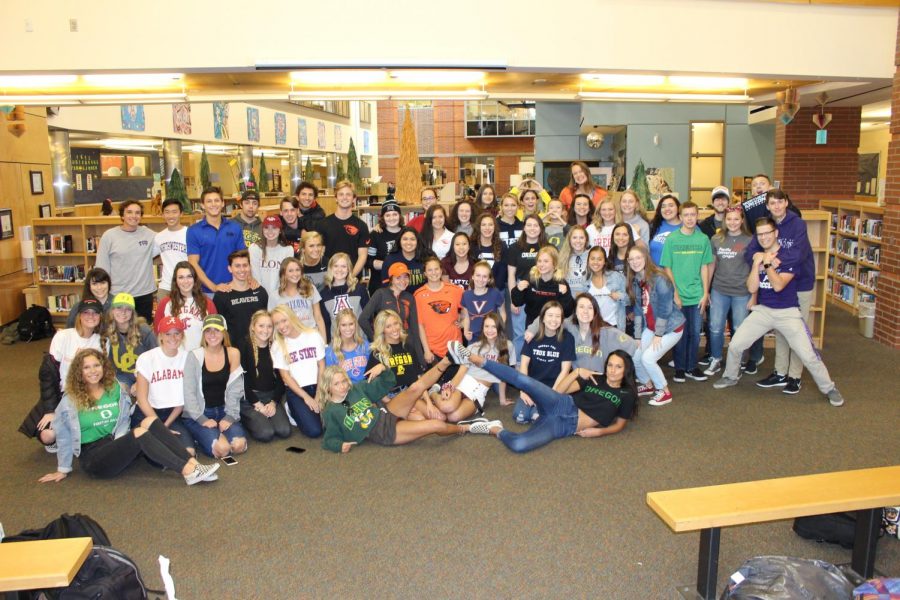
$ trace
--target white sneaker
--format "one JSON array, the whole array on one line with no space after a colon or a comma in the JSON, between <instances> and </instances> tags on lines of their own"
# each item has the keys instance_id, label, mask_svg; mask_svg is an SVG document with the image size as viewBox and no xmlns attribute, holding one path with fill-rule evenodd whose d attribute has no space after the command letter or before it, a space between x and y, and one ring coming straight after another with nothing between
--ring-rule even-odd
<instances>
[{"instance_id":1,"label":"white sneaker","mask_svg":"<svg viewBox=\"0 0 900 600\"><path fill-rule=\"evenodd\" d=\"M449 341L447 344L447 349L448 351L447 356L450 361L458 365L468 365L469 363L470 350L464 346L461 342L455 341Z\"/></svg>"},{"instance_id":2,"label":"white sneaker","mask_svg":"<svg viewBox=\"0 0 900 600\"><path fill-rule=\"evenodd\" d=\"M218 479L216 472L219 467L219 463L213 463L208 465L200 464L198 463L192 472L184 476L185 482L190 486L203 481L213 481Z\"/></svg>"},{"instance_id":3,"label":"white sneaker","mask_svg":"<svg viewBox=\"0 0 900 600\"><path fill-rule=\"evenodd\" d=\"M491 428L496 427L503 428L502 422L498 420L491 421L488 421L473 423L469 426L469 433L491 435Z\"/></svg>"},{"instance_id":4,"label":"white sneaker","mask_svg":"<svg viewBox=\"0 0 900 600\"><path fill-rule=\"evenodd\" d=\"M56 454L58 451L58 447L56 441L52 443L44 446L45 451L52 454Z\"/></svg>"},{"instance_id":5,"label":"white sneaker","mask_svg":"<svg viewBox=\"0 0 900 600\"><path fill-rule=\"evenodd\" d=\"M710 376L714 375L720 370L722 363L722 359L711 358L709 365L704 372L705 375Z\"/></svg>"}]
</instances>

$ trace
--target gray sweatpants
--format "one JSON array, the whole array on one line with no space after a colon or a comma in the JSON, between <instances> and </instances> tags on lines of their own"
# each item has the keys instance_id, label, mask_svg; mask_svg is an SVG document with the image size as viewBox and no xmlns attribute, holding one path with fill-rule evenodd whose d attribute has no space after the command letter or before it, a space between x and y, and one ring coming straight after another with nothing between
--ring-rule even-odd
<instances>
[{"instance_id":1,"label":"gray sweatpants","mask_svg":"<svg viewBox=\"0 0 900 600\"><path fill-rule=\"evenodd\" d=\"M782 334L777 331L775 333L775 363L774 368L777 373L795 379L800 379L802 375L804 363L797 353L791 349L792 347ZM800 306L801 317L808 326L810 323L810 311L813 294L813 290L797 293Z\"/></svg>"},{"instance_id":2,"label":"gray sweatpants","mask_svg":"<svg viewBox=\"0 0 900 600\"><path fill-rule=\"evenodd\" d=\"M762 305L756 305L751 309L751 313L737 329L729 344L724 377L738 379L740 371L742 353L751 346L753 342L773 329L782 335L789 345L791 351L797 355L812 377L821 392L825 395L835 387L824 364L813 345L810 332L798 308L773 309Z\"/></svg>"}]
</instances>

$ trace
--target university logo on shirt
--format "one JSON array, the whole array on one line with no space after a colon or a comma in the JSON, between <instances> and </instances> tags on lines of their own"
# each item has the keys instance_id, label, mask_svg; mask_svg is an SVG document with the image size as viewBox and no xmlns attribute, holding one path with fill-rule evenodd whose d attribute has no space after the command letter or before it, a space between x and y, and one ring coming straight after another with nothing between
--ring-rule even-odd
<instances>
[{"instance_id":1,"label":"university logo on shirt","mask_svg":"<svg viewBox=\"0 0 900 600\"><path fill-rule=\"evenodd\" d=\"M452 305L450 302L438 300L427 303L435 313L440 314L447 314L450 312Z\"/></svg>"},{"instance_id":2,"label":"university logo on shirt","mask_svg":"<svg viewBox=\"0 0 900 600\"><path fill-rule=\"evenodd\" d=\"M333 314L337 315L340 310L347 309L352 309L348 294L342 294L334 297L334 305Z\"/></svg>"},{"instance_id":3,"label":"university logo on shirt","mask_svg":"<svg viewBox=\"0 0 900 600\"><path fill-rule=\"evenodd\" d=\"M359 228L354 225L350 224L344 224L343 227L348 235L353 236L357 235L359 232Z\"/></svg>"}]
</instances>

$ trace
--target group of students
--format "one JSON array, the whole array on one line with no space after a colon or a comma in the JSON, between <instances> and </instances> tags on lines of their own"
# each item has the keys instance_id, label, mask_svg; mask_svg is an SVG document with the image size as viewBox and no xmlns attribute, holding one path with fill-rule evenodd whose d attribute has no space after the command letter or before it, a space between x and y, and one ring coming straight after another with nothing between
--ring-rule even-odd
<instances>
[{"instance_id":1,"label":"group of students","mask_svg":"<svg viewBox=\"0 0 900 600\"><path fill-rule=\"evenodd\" d=\"M96 265L85 280L83 297L69 316L68 328L57 332L40 370L41 398L19 429L58 453L58 471L42 480L60 480L80 453L87 473L114 476L142 452L153 463L181 470L189 484L215 478L215 466L196 463L196 451L217 459L246 451L248 436L259 441L288 437L293 425L329 450L345 452L366 438L383 445L404 444L429 434L492 433L513 451L527 451L567 434L588 437L617 433L637 412L639 395L650 395L650 406L667 405L673 398L659 360L674 348L674 381L703 380L722 369L725 330L730 321L732 337L718 389L736 384L741 372L754 373L761 358L761 337L773 328L777 335L775 372L757 384L796 392L804 365L833 406L844 403L814 348L804 322L815 273L805 227L782 190L769 189L767 176L754 177L754 198L733 206L727 187L712 191L713 216L698 224L698 206L664 195L651 218L644 216L638 196L629 189L615 202L592 183L588 166L576 161L569 186L555 199L531 179L499 198L490 184L481 187L474 201L461 200L448 212L432 187L420 192L424 213L405 223L400 207L391 200L382 205L378 225L371 231L351 212L357 196L351 182L336 185L336 214L325 217L312 184L300 183L296 196L282 201L281 214L258 218L258 195L245 192L238 215L224 219L221 193L214 189L203 192L204 218L185 229L177 201L162 204L167 229L148 237L140 224L140 204L126 201L119 209L123 224L102 236ZM518 423L534 423L525 433L515 433L482 416L488 391L495 386L501 407L513 404L507 385L520 390L512 414ZM155 316L145 274L157 255L163 265ZM709 311L706 371L697 355L707 307ZM368 287L360 279L368 266Z\"/></svg>"}]
</instances>

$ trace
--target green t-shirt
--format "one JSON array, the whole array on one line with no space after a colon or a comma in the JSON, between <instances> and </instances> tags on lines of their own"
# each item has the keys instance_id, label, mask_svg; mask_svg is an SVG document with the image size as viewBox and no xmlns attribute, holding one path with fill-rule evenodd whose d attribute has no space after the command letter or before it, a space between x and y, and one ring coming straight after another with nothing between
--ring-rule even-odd
<instances>
[{"instance_id":1,"label":"green t-shirt","mask_svg":"<svg viewBox=\"0 0 900 600\"><path fill-rule=\"evenodd\" d=\"M78 415L81 432L81 441L82 445L94 442L110 435L114 432L119 415L119 386L116 385L106 391L93 408L78 411Z\"/></svg>"},{"instance_id":2,"label":"green t-shirt","mask_svg":"<svg viewBox=\"0 0 900 600\"><path fill-rule=\"evenodd\" d=\"M387 370L370 382L363 381L353 385L343 403L329 402L323 410L323 418L325 429L322 445L325 449L340 453L343 442L355 442L359 444L367 437L381 416L379 407L375 403L386 395L396 384L396 379L392 370Z\"/></svg>"},{"instance_id":3,"label":"green t-shirt","mask_svg":"<svg viewBox=\"0 0 900 600\"><path fill-rule=\"evenodd\" d=\"M660 261L660 266L670 268L673 274L675 285L683 306L694 306L699 304L703 296L703 286L700 271L702 265L708 265L714 261L709 239L699 228L695 228L694 232L688 236L679 228L671 233L666 239Z\"/></svg>"}]
</instances>

